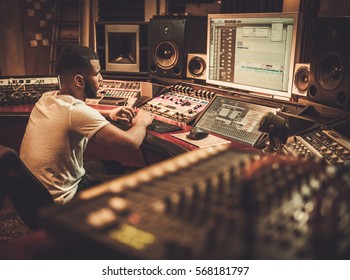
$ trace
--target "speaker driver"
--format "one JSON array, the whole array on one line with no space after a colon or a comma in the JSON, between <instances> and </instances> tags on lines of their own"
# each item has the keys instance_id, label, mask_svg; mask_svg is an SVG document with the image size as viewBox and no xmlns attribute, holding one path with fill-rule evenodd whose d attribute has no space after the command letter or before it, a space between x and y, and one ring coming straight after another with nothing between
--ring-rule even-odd
<instances>
[{"instance_id":1,"label":"speaker driver","mask_svg":"<svg viewBox=\"0 0 350 280\"><path fill-rule=\"evenodd\" d=\"M335 89L341 85L344 75L344 65L342 60L340 56L335 52L328 52L320 58L319 63L317 69L317 78L321 87L325 90L330 91Z\"/></svg>"},{"instance_id":2,"label":"speaker driver","mask_svg":"<svg viewBox=\"0 0 350 280\"><path fill-rule=\"evenodd\" d=\"M160 43L156 46L154 58L155 56L155 61L159 67L164 69L168 69L174 66L178 60L179 54L177 47L172 43L168 41L164 41Z\"/></svg>"},{"instance_id":3,"label":"speaker driver","mask_svg":"<svg viewBox=\"0 0 350 280\"><path fill-rule=\"evenodd\" d=\"M189 62L188 66L188 70L192 76L193 75L195 77L199 77L203 75L206 69L206 63L204 59L198 56L194 56Z\"/></svg>"},{"instance_id":4,"label":"speaker driver","mask_svg":"<svg viewBox=\"0 0 350 280\"><path fill-rule=\"evenodd\" d=\"M309 69L306 67L300 67L295 74L295 85L299 91L305 91L308 89L309 79Z\"/></svg>"}]
</instances>

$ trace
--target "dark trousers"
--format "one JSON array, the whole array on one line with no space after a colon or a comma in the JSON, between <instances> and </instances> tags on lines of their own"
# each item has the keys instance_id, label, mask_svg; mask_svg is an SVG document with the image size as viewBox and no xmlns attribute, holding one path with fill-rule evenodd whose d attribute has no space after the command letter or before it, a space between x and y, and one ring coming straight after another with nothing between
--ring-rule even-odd
<instances>
[{"instance_id":1,"label":"dark trousers","mask_svg":"<svg viewBox=\"0 0 350 280\"><path fill-rule=\"evenodd\" d=\"M125 166L116 161L84 161L84 168L86 172L78 185L78 191L80 191L113 179L132 172L138 169L137 167L133 167Z\"/></svg>"}]
</instances>

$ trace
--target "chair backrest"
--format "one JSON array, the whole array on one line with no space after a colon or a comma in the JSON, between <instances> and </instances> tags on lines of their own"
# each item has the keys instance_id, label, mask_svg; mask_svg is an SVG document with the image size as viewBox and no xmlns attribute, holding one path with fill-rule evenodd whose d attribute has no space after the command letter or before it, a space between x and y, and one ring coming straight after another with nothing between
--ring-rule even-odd
<instances>
[{"instance_id":1,"label":"chair backrest","mask_svg":"<svg viewBox=\"0 0 350 280\"><path fill-rule=\"evenodd\" d=\"M18 154L14 149L0 145L0 181L3 189L10 199L15 209L24 222L32 229L36 229L38 227L37 216L38 210L46 206L53 205L55 204L51 195L44 185L31 173L21 160Z\"/></svg>"}]
</instances>

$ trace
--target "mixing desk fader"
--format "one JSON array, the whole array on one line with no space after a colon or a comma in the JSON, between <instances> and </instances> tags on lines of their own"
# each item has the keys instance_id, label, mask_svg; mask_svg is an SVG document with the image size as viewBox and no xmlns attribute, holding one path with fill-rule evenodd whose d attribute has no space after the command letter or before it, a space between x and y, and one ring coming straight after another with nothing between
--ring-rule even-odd
<instances>
[{"instance_id":1,"label":"mixing desk fader","mask_svg":"<svg viewBox=\"0 0 350 280\"><path fill-rule=\"evenodd\" d=\"M190 122L205 108L216 93L214 89L188 84L180 83L171 87L166 91L141 106L141 109L174 121L187 124Z\"/></svg>"},{"instance_id":2,"label":"mixing desk fader","mask_svg":"<svg viewBox=\"0 0 350 280\"><path fill-rule=\"evenodd\" d=\"M328 165L318 161L308 161L290 157L269 155L260 157L245 153L229 150L222 145L205 149L198 149L92 188L80 193L76 200L60 207L53 207L42 212L42 222L47 232L65 245L67 252L79 252L82 257L97 259L210 259L350 259L350 179L349 166L344 165L340 166Z\"/></svg>"},{"instance_id":3,"label":"mixing desk fader","mask_svg":"<svg viewBox=\"0 0 350 280\"><path fill-rule=\"evenodd\" d=\"M15 77L8 77L0 79L0 106L12 105L29 104L34 103L40 98L43 93L54 90L60 90L59 81L58 76L17 76Z\"/></svg>"}]
</instances>

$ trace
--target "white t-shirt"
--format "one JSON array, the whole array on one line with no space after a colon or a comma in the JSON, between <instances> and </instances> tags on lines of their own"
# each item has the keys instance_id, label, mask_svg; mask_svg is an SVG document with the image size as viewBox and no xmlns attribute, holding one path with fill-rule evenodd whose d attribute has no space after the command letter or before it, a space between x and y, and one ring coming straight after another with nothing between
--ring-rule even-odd
<instances>
[{"instance_id":1,"label":"white t-shirt","mask_svg":"<svg viewBox=\"0 0 350 280\"><path fill-rule=\"evenodd\" d=\"M65 203L72 199L77 190L77 186L85 172L83 165L83 153L86 147L88 140L100 129L109 123L98 111L88 106L82 101L75 98L69 95L60 95L58 91L44 93L32 110L25 134L21 144L20 155L21 159L29 169L49 190L57 204Z\"/></svg>"}]
</instances>

